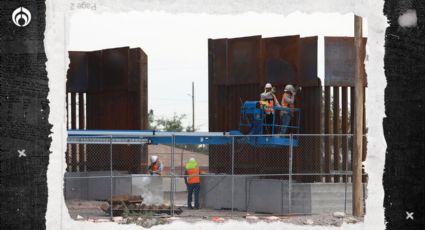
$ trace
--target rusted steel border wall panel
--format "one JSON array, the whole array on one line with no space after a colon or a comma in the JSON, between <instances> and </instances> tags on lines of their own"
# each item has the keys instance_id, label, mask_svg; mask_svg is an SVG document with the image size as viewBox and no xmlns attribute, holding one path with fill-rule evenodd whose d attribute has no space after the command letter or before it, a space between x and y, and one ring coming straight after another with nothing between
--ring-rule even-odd
<instances>
[{"instance_id":1,"label":"rusted steel border wall panel","mask_svg":"<svg viewBox=\"0 0 425 230\"><path fill-rule=\"evenodd\" d=\"M354 86L355 63L354 48L354 37L325 37L325 86ZM366 59L365 58L365 54L366 38L363 38L363 44L362 60ZM366 74L364 71L364 77ZM364 70L364 63L363 68Z\"/></svg>"},{"instance_id":2,"label":"rusted steel border wall panel","mask_svg":"<svg viewBox=\"0 0 425 230\"><path fill-rule=\"evenodd\" d=\"M306 37L300 38L300 67L301 65L300 72L300 81L304 87L309 86L320 86L320 79L316 76L318 76L317 65L318 37L314 36L312 37Z\"/></svg>"},{"instance_id":3,"label":"rusted steel border wall panel","mask_svg":"<svg viewBox=\"0 0 425 230\"><path fill-rule=\"evenodd\" d=\"M296 106L302 109L300 126L301 124L301 133L314 134L321 134L322 108L322 86L314 86L312 87L304 87L297 97L298 101L296 102ZM322 172L321 161L323 149L321 143L324 139L321 137L313 136L308 138L304 137L300 137L300 143L299 147L295 148L295 159L297 163L297 172L302 173L318 173ZM321 181L321 178L317 176L313 176L309 177L301 177L298 179L306 182L317 181Z\"/></svg>"},{"instance_id":4,"label":"rusted steel border wall panel","mask_svg":"<svg viewBox=\"0 0 425 230\"><path fill-rule=\"evenodd\" d=\"M300 40L299 36L260 39L260 45L258 45L259 36L237 39L230 39L226 42L234 41L231 52L234 56L230 58L226 56L229 52L224 52L225 40L221 39L216 40L210 39L208 44L209 62L209 130L215 132L239 129L240 107L242 102L248 100L259 100L259 96L263 89L264 83L272 78L266 79L267 74L274 73L266 65L266 60L276 59L289 64L293 72L293 78L287 79L286 71L276 74L274 84L277 88L277 95L282 96L284 84L293 83L303 86L304 82L300 81ZM235 155L235 173L241 173L282 172L283 163L287 157L282 152L282 148L267 148L267 155L255 148L244 147L244 156ZM309 82L299 95L303 94L307 97L298 96L298 106L303 109L301 125L304 133L320 133L321 109L321 97L322 91L320 81L316 76L317 71L304 71L306 75L312 73L316 75L305 77ZM297 154L295 161L295 170L313 172L320 172L320 141L313 143L305 143L306 147L303 149L309 154ZM245 48L247 43L261 51L254 51L250 47L246 52L251 59L243 59L236 65L244 66L248 61L252 72L261 70L259 74L246 77L245 72L239 70L231 74L240 74L232 79L239 79L238 82L231 80L230 67L235 61L235 54L240 55L242 51L235 51L236 47ZM220 151L225 147L215 146L210 146L210 171L220 173L230 168L231 162L225 162L226 157ZM317 38L313 37L307 41L317 47ZM315 59L317 49L311 49L314 54L309 54ZM251 63L253 56L260 59L255 63ZM279 63L276 63L275 73L279 71ZM307 180L317 181L321 179L312 177ZM306 63L313 62L307 58ZM251 54L259 54L259 57Z\"/></svg>"},{"instance_id":5,"label":"rusted steel border wall panel","mask_svg":"<svg viewBox=\"0 0 425 230\"><path fill-rule=\"evenodd\" d=\"M259 82L261 73L261 43L261 36L251 36L253 37L248 37L229 39L227 41L227 66L228 70L227 85L253 84Z\"/></svg>"},{"instance_id":6,"label":"rusted steel border wall panel","mask_svg":"<svg viewBox=\"0 0 425 230\"><path fill-rule=\"evenodd\" d=\"M227 48L228 50L227 43L227 39L219 39L215 40L209 39L209 57L214 60L214 65L209 68L210 72L211 71L213 83L216 85L226 85L228 80L228 74L227 76L228 69Z\"/></svg>"},{"instance_id":7,"label":"rusted steel border wall panel","mask_svg":"<svg viewBox=\"0 0 425 230\"><path fill-rule=\"evenodd\" d=\"M129 60L129 50L128 46L123 48L119 48L109 49L102 50L102 69L103 71L101 81L101 89L104 93L106 91L123 90L128 90L128 80L129 76L128 72Z\"/></svg>"},{"instance_id":8,"label":"rusted steel border wall panel","mask_svg":"<svg viewBox=\"0 0 425 230\"><path fill-rule=\"evenodd\" d=\"M299 77L299 68L300 60L299 56L300 50L300 38L297 34L297 36L287 36L283 37L263 38L262 40L263 46L263 56L262 65L264 62L264 80L259 82L263 85L268 82L280 89L287 84L293 84L297 85L300 84Z\"/></svg>"},{"instance_id":9,"label":"rusted steel border wall panel","mask_svg":"<svg viewBox=\"0 0 425 230\"><path fill-rule=\"evenodd\" d=\"M75 92L82 93L86 93L87 101L86 111L87 129L127 129L134 130L147 129L148 125L147 116L147 56L141 48L130 49L127 47L118 48L96 51L87 52L83 55L78 52L79 56L75 56L75 52L70 52L71 61L76 61L70 64L71 69L68 72L68 78L73 77L69 74L77 72L74 68L78 70L86 68L87 77L87 81L83 83L79 81L75 84L69 84L67 91L73 91L73 97L75 97ZM147 168L147 149L132 147L116 148L117 163L113 167L119 170L128 170L135 173L146 172ZM109 164L106 157L104 157L105 153L97 148L87 146L87 170L101 170ZM71 122L75 123L75 116L72 116ZM75 105L71 110L71 115L75 110ZM73 148L71 148L71 153L76 154ZM135 151L141 153L135 155ZM86 66L84 68L77 65ZM71 126L75 129L75 124ZM82 56L81 60L77 59ZM137 167L135 167L135 160Z\"/></svg>"},{"instance_id":10,"label":"rusted steel border wall panel","mask_svg":"<svg viewBox=\"0 0 425 230\"><path fill-rule=\"evenodd\" d=\"M70 61L69 68L67 72L67 79L66 86L67 92L83 92L87 91L88 87L88 55L86 52L70 51L69 54Z\"/></svg>"}]
</instances>

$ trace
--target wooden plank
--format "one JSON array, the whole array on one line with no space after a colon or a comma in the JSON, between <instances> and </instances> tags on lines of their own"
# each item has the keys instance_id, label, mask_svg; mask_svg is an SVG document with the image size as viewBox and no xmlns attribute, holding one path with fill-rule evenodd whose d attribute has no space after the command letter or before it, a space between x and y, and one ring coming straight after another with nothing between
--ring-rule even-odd
<instances>
[{"instance_id":1,"label":"wooden plank","mask_svg":"<svg viewBox=\"0 0 425 230\"><path fill-rule=\"evenodd\" d=\"M346 87L342 87L341 97L342 101L342 105L341 111L342 109L341 126L341 130L342 134L347 134L348 132L348 88ZM342 163L342 167L344 171L348 171L348 139L345 135L341 138L342 144ZM347 182L347 178L346 176L342 178L344 182Z\"/></svg>"},{"instance_id":2,"label":"wooden plank","mask_svg":"<svg viewBox=\"0 0 425 230\"><path fill-rule=\"evenodd\" d=\"M353 203L352 207L354 216L359 217L363 216L363 195L362 172L362 162L363 140L363 111L364 107L362 105L364 101L364 80L363 67L361 55L362 41L362 18L358 16L355 16L355 39L354 43L355 49L355 101L356 99L354 126L354 144L353 173L353 187L352 193L353 197L352 199Z\"/></svg>"},{"instance_id":3,"label":"wooden plank","mask_svg":"<svg viewBox=\"0 0 425 230\"><path fill-rule=\"evenodd\" d=\"M366 98L364 95L363 100L363 134L368 134L367 133L366 120L366 111L365 98ZM363 146L362 155L362 159L363 163L366 159L367 155L367 136L365 135L363 138ZM363 177L362 175L362 181L363 183L367 183L368 178L367 177L365 174L364 167L362 170ZM365 92L365 88L364 87L363 92ZM366 81L366 78L363 79Z\"/></svg>"},{"instance_id":4,"label":"wooden plank","mask_svg":"<svg viewBox=\"0 0 425 230\"><path fill-rule=\"evenodd\" d=\"M340 95L339 91L339 87L333 87L333 133L335 134L339 134L340 132L340 120L339 95ZM334 170L339 171L340 169L340 163L341 159L340 154L340 137L338 136L334 136L333 140L334 158ZM340 176L338 175L334 177L334 182L339 182L340 180Z\"/></svg>"},{"instance_id":5,"label":"wooden plank","mask_svg":"<svg viewBox=\"0 0 425 230\"><path fill-rule=\"evenodd\" d=\"M325 126L325 135L329 135L331 131L330 124L330 88L329 86L325 86L325 120L324 118ZM330 173L331 166L330 147L330 136L326 136L325 139L325 173ZM330 182L332 181L330 176L326 176L326 182Z\"/></svg>"}]
</instances>

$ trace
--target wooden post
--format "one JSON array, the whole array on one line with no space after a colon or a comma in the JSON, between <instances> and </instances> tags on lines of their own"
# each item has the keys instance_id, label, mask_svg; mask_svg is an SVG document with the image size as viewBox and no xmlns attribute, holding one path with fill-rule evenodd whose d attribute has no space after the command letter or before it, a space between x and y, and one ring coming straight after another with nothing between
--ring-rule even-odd
<instances>
[{"instance_id":1,"label":"wooden post","mask_svg":"<svg viewBox=\"0 0 425 230\"><path fill-rule=\"evenodd\" d=\"M195 104L194 100L195 96L194 93L194 82L192 82L192 132L195 132Z\"/></svg>"},{"instance_id":2,"label":"wooden post","mask_svg":"<svg viewBox=\"0 0 425 230\"><path fill-rule=\"evenodd\" d=\"M363 205L362 172L363 129L363 111L364 91L362 64L361 51L362 47L362 18L355 15L355 36L354 40L355 50L355 106L354 129L354 144L353 148L354 152L353 163L353 184L352 188L353 200L353 215L357 217L363 216Z\"/></svg>"}]
</instances>

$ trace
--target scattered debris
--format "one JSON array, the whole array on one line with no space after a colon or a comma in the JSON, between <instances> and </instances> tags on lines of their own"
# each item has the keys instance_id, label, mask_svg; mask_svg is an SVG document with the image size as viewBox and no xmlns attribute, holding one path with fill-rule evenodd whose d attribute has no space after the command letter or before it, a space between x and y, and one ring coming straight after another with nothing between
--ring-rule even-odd
<instances>
[{"instance_id":1,"label":"scattered debris","mask_svg":"<svg viewBox=\"0 0 425 230\"><path fill-rule=\"evenodd\" d=\"M212 217L211 220L215 222L224 222L224 218L220 217Z\"/></svg>"},{"instance_id":2,"label":"scattered debris","mask_svg":"<svg viewBox=\"0 0 425 230\"><path fill-rule=\"evenodd\" d=\"M84 217L83 217L79 215L77 215L76 219L79 220L84 220Z\"/></svg>"},{"instance_id":3,"label":"scattered debris","mask_svg":"<svg viewBox=\"0 0 425 230\"><path fill-rule=\"evenodd\" d=\"M250 220L257 220L260 219L256 216L252 215L247 215L246 214L245 219Z\"/></svg>"},{"instance_id":4,"label":"scattered debris","mask_svg":"<svg viewBox=\"0 0 425 230\"><path fill-rule=\"evenodd\" d=\"M98 218L99 219L94 219L95 224L96 223L111 222L111 220L110 219Z\"/></svg>"},{"instance_id":5,"label":"scattered debris","mask_svg":"<svg viewBox=\"0 0 425 230\"><path fill-rule=\"evenodd\" d=\"M341 218L345 217L345 213L343 212L334 212L333 215L334 217Z\"/></svg>"},{"instance_id":6,"label":"scattered debris","mask_svg":"<svg viewBox=\"0 0 425 230\"><path fill-rule=\"evenodd\" d=\"M103 203L100 207L104 212L109 214L111 211L111 205L112 207L112 212L114 216L123 216L125 217L137 214L147 213L151 212L155 214L171 214L172 211L170 206L165 204L157 205L149 205L143 204L143 199L140 195L134 196L122 195L112 196L112 203L110 199L107 204ZM182 213L182 208L175 208L173 213L178 215Z\"/></svg>"},{"instance_id":7,"label":"scattered debris","mask_svg":"<svg viewBox=\"0 0 425 230\"><path fill-rule=\"evenodd\" d=\"M304 223L306 225L313 225L314 223L315 222L311 219L307 219Z\"/></svg>"},{"instance_id":8,"label":"scattered debris","mask_svg":"<svg viewBox=\"0 0 425 230\"><path fill-rule=\"evenodd\" d=\"M273 221L280 220L280 218L276 216L268 216L264 218L267 220Z\"/></svg>"},{"instance_id":9,"label":"scattered debris","mask_svg":"<svg viewBox=\"0 0 425 230\"><path fill-rule=\"evenodd\" d=\"M344 219L345 222L351 224L357 223L358 221L356 218L352 217L348 217Z\"/></svg>"},{"instance_id":10,"label":"scattered debris","mask_svg":"<svg viewBox=\"0 0 425 230\"><path fill-rule=\"evenodd\" d=\"M167 220L174 221L174 220L178 220L181 218L177 217L171 217L167 218Z\"/></svg>"},{"instance_id":11,"label":"scattered debris","mask_svg":"<svg viewBox=\"0 0 425 230\"><path fill-rule=\"evenodd\" d=\"M116 216L118 217L114 217L112 218L113 222L120 223L124 221L124 218L120 216Z\"/></svg>"}]
</instances>

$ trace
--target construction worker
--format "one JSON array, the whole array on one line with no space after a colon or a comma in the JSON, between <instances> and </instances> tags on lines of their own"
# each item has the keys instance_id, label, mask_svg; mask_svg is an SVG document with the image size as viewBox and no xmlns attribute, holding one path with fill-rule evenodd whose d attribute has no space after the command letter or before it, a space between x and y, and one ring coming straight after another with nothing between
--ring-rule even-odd
<instances>
[{"instance_id":1,"label":"construction worker","mask_svg":"<svg viewBox=\"0 0 425 230\"><path fill-rule=\"evenodd\" d=\"M283 108L290 108L294 108L296 90L293 85L289 84L285 86L283 96L282 94L282 99L281 104ZM285 134L290 123L291 118L294 114L293 111L290 111L286 109L281 110L281 128L280 132L281 134Z\"/></svg>"},{"instance_id":2,"label":"construction worker","mask_svg":"<svg viewBox=\"0 0 425 230\"><path fill-rule=\"evenodd\" d=\"M260 103L265 113L265 125L266 123L265 129L265 133L271 133L271 125L273 124L274 112L274 106L280 106L279 102L274 94L274 89L270 83L267 83L264 88L264 92L260 94Z\"/></svg>"},{"instance_id":3,"label":"construction worker","mask_svg":"<svg viewBox=\"0 0 425 230\"><path fill-rule=\"evenodd\" d=\"M198 164L194 158L190 158L188 162L187 162L185 166L186 170L185 171L185 175L184 179L187 186L188 194L188 208L193 209L192 202L192 195L194 192L194 199L195 197L194 203L195 209L199 209L199 203L200 183L200 178L199 173L200 175L200 170L198 166Z\"/></svg>"},{"instance_id":4,"label":"construction worker","mask_svg":"<svg viewBox=\"0 0 425 230\"><path fill-rule=\"evenodd\" d=\"M163 166L162 162L158 160L158 156L154 155L152 156L151 157L151 163L148 168L150 175L161 175L162 169L163 171Z\"/></svg>"}]
</instances>

